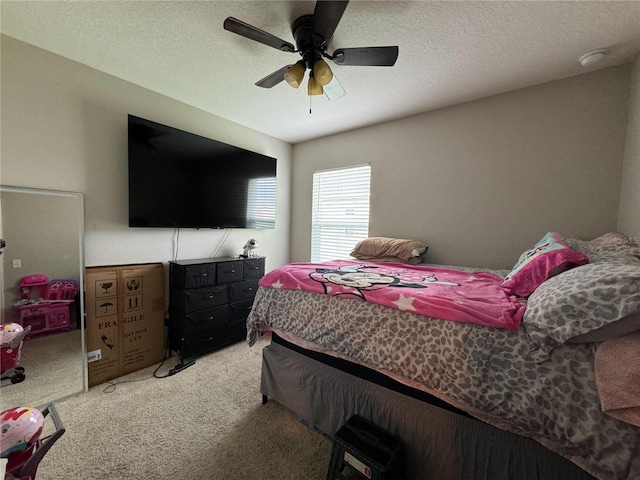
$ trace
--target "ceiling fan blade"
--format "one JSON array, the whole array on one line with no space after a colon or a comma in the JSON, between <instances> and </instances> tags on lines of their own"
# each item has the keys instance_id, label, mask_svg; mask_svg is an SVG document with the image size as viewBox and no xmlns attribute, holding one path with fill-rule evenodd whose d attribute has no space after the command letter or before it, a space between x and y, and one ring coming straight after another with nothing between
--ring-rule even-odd
<instances>
[{"instance_id":1,"label":"ceiling fan blade","mask_svg":"<svg viewBox=\"0 0 640 480\"><path fill-rule=\"evenodd\" d=\"M365 47L353 48L337 49L331 58L336 64L343 65L374 66L393 66L396 62L398 55L400 49L396 46L384 46L382 47Z\"/></svg>"},{"instance_id":2,"label":"ceiling fan blade","mask_svg":"<svg viewBox=\"0 0 640 480\"><path fill-rule=\"evenodd\" d=\"M250 39L282 51L291 52L295 52L295 47L290 43L286 41L246 23L232 17L227 17L224 22L224 29Z\"/></svg>"},{"instance_id":3,"label":"ceiling fan blade","mask_svg":"<svg viewBox=\"0 0 640 480\"><path fill-rule=\"evenodd\" d=\"M345 95L346 93L344 89L334 74L331 81L328 84L323 86L323 92L329 100L334 100L339 98Z\"/></svg>"},{"instance_id":4,"label":"ceiling fan blade","mask_svg":"<svg viewBox=\"0 0 640 480\"><path fill-rule=\"evenodd\" d=\"M348 0L344 1L331 1L317 0L312 19L311 31L314 37L314 42L318 42L320 46L326 47L330 42L337 27L348 4Z\"/></svg>"},{"instance_id":5,"label":"ceiling fan blade","mask_svg":"<svg viewBox=\"0 0 640 480\"><path fill-rule=\"evenodd\" d=\"M274 72L255 83L258 86L264 88L271 88L279 83L284 80L284 75L286 72L292 65L287 65Z\"/></svg>"}]
</instances>

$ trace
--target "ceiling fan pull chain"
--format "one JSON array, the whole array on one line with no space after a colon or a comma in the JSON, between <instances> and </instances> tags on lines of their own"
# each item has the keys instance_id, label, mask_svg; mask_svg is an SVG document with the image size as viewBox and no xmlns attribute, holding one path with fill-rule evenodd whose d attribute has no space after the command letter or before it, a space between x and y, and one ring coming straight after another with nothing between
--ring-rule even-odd
<instances>
[{"instance_id":1,"label":"ceiling fan pull chain","mask_svg":"<svg viewBox=\"0 0 640 480\"><path fill-rule=\"evenodd\" d=\"M312 112L311 106L312 96L309 96L309 114L313 113Z\"/></svg>"}]
</instances>

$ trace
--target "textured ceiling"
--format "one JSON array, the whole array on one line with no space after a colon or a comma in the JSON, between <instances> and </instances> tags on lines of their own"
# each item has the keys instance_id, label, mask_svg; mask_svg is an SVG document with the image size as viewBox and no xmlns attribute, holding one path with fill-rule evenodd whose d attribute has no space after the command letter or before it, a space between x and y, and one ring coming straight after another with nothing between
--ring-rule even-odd
<instances>
[{"instance_id":1,"label":"textured ceiling","mask_svg":"<svg viewBox=\"0 0 640 480\"><path fill-rule=\"evenodd\" d=\"M34 45L277 138L294 143L397 118L632 61L640 50L640 1L445 2L351 1L336 31L329 52L338 48L385 45L399 45L399 57L395 67L330 66L348 94L332 102L323 96L310 98L306 95L306 84L296 91L283 82L271 89L258 88L254 83L274 71L299 59L299 55L279 51L223 30L223 20L230 15L293 43L290 25L300 15L313 12L315 2L223 1L1 1L1 32ZM601 62L584 70L576 61L584 52L603 47L611 53Z\"/></svg>"}]
</instances>

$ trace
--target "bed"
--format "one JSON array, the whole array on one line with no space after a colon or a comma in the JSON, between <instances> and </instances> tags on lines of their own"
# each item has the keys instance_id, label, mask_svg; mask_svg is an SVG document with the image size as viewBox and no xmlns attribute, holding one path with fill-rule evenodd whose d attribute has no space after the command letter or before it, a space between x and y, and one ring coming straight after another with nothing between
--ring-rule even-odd
<instances>
[{"instance_id":1,"label":"bed","mask_svg":"<svg viewBox=\"0 0 640 480\"><path fill-rule=\"evenodd\" d=\"M570 242L551 232L521 256L511 272L410 264L405 256L401 263L358 260L324 264L294 264L271 271L261 282L247 325L249 344L268 331L274 338L263 350L261 393L282 403L315 428L332 437L353 413L362 415L399 437L405 444L407 476L414 479L572 479L629 480L640 478L640 427L633 423L634 406L617 409L621 416L603 411L602 395L605 389L594 367L601 345L630 338L640 326L640 255L637 246L613 241L613 235L587 242L574 239ZM446 301L435 293L436 317L415 307L417 291L439 290L458 290L457 296ZM597 287L600 297L575 305L575 292L569 294L571 306L557 299L573 287L583 294L586 280ZM493 309L501 290L505 294L498 314L489 315L485 306L469 308L473 301L489 300ZM563 317L568 310L572 318L590 315L569 333ZM607 302L604 319L600 319L598 301ZM382 301L369 298L376 290L384 291ZM471 293L462 291L462 283L473 282ZM636 355L640 340L626 349ZM303 277L310 279L312 287L303 287ZM604 270L604 280L593 280Z\"/></svg>"}]
</instances>

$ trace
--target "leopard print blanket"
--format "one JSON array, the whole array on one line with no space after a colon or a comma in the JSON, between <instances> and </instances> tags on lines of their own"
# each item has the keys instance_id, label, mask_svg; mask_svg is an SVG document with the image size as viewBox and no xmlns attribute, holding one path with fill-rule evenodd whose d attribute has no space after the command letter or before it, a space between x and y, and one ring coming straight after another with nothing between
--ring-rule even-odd
<instances>
[{"instance_id":1,"label":"leopard print blanket","mask_svg":"<svg viewBox=\"0 0 640 480\"><path fill-rule=\"evenodd\" d=\"M605 415L601 410L593 369L596 344L566 344L554 350L547 361L535 364L531 356L532 345L525 330L498 329L422 316L362 301L301 291L259 287L247 324L249 345L254 344L260 332L274 330L288 332L302 339L351 358L365 365L419 382L425 389L483 421L502 429L531 438L573 462L600 480L640 480L640 429Z\"/></svg>"}]
</instances>

